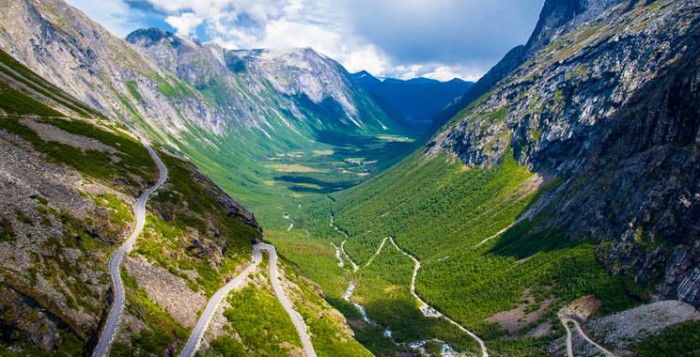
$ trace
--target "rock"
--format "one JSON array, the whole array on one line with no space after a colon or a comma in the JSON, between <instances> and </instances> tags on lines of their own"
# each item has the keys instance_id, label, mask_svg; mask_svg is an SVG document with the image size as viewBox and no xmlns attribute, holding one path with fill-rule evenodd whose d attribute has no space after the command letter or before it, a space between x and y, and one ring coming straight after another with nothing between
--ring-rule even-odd
<instances>
[{"instance_id":1,"label":"rock","mask_svg":"<svg viewBox=\"0 0 700 357\"><path fill-rule=\"evenodd\" d=\"M129 275L136 279L140 287L146 291L148 297L169 313L176 321L185 326L192 327L195 325L198 318L198 313L203 309L207 302L207 298L199 293L194 292L190 289L186 280L174 275L167 270L153 265L140 256L126 258L124 265Z\"/></svg>"},{"instance_id":2,"label":"rock","mask_svg":"<svg viewBox=\"0 0 700 357\"><path fill-rule=\"evenodd\" d=\"M591 338L605 345L621 351L626 349L629 345L646 337L657 334L669 327L683 322L700 320L700 312L691 305L680 301L670 300L645 305L618 313L592 320L585 325L591 332Z\"/></svg>"}]
</instances>

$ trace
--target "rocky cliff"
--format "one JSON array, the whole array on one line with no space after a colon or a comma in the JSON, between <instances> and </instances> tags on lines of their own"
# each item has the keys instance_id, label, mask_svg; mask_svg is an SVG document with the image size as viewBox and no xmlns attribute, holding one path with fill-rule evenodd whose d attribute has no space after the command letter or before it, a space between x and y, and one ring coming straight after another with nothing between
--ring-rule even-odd
<instances>
[{"instance_id":1,"label":"rocky cliff","mask_svg":"<svg viewBox=\"0 0 700 357\"><path fill-rule=\"evenodd\" d=\"M435 123L437 129L467 106L492 89L501 81L510 75L528 59L532 57L543 48L575 29L597 18L600 14L613 5L622 2L621 0L551 0L545 2L534 30L526 44L513 48L471 88L437 115ZM632 6L637 2L633 1Z\"/></svg>"},{"instance_id":2,"label":"rocky cliff","mask_svg":"<svg viewBox=\"0 0 700 357\"><path fill-rule=\"evenodd\" d=\"M547 229L562 230L569 241L591 239L599 242L597 255L611 273L628 275L651 290L652 297L678 298L699 307L700 221L700 107L698 86L700 81L700 5L695 1L550 1L546 2L540 23L523 53L523 62L455 118L434 140L430 151L451 153L469 165L487 167L497 164L507 155L513 155L518 162L550 178L556 177L557 186L544 195L531 213L543 218L528 234L537 234Z\"/></svg>"}]
</instances>

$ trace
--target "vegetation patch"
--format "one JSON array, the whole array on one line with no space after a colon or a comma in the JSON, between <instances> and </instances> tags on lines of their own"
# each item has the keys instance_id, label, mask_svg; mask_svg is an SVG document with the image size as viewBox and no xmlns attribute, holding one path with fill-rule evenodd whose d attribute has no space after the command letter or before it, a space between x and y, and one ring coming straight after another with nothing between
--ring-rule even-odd
<instances>
[{"instance_id":1,"label":"vegetation patch","mask_svg":"<svg viewBox=\"0 0 700 357\"><path fill-rule=\"evenodd\" d=\"M325 172L325 170L310 167L298 164L270 164L265 166L278 172L289 173L310 173Z\"/></svg>"},{"instance_id":2,"label":"vegetation patch","mask_svg":"<svg viewBox=\"0 0 700 357\"><path fill-rule=\"evenodd\" d=\"M137 280L122 271L122 278L126 288L127 310L129 314L135 316L145 323L147 327L136 333L131 336L131 341L132 347L143 352L158 355L167 355L169 351L173 353L177 350L177 346L184 344L188 336L188 331L174 320L168 313L149 298L144 290L138 286Z\"/></svg>"},{"instance_id":3,"label":"vegetation patch","mask_svg":"<svg viewBox=\"0 0 700 357\"><path fill-rule=\"evenodd\" d=\"M687 322L668 328L656 336L651 336L629 348L634 352L635 356L642 357L671 356L688 357L700 355L700 321Z\"/></svg>"},{"instance_id":4,"label":"vegetation patch","mask_svg":"<svg viewBox=\"0 0 700 357\"><path fill-rule=\"evenodd\" d=\"M269 288L257 288L253 286L248 286L242 290L231 294L228 300L231 306L223 314L241 339L241 344L251 353L274 356L290 354L290 350L299 349L301 345L294 326L285 311Z\"/></svg>"}]
</instances>

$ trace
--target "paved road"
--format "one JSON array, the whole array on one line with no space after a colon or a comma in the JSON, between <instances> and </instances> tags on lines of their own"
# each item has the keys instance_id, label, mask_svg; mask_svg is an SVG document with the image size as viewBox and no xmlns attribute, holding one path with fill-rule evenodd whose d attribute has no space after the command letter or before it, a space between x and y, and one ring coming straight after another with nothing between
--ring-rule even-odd
<instances>
[{"instance_id":1,"label":"paved road","mask_svg":"<svg viewBox=\"0 0 700 357\"><path fill-rule=\"evenodd\" d=\"M304 352L306 357L317 357L307 330L307 327L301 315L294 309L293 305L283 291L278 273L277 264L278 257L274 246L262 243L256 245L254 249L259 249L267 251L269 255L269 275L274 292L280 302L292 321L296 329L303 346Z\"/></svg>"},{"instance_id":2,"label":"paved road","mask_svg":"<svg viewBox=\"0 0 700 357\"><path fill-rule=\"evenodd\" d=\"M262 250L268 252L269 258L269 275L272 287L275 294L292 321L296 329L302 344L306 357L316 357L315 351L311 342L310 336L307 331L307 327L302 317L293 307L293 305L284 293L281 285L277 267L277 262L278 258L274 246L262 243L253 246L253 263L247 267L244 271L215 293L209 301L204 311L200 317L179 357L190 357L194 355L198 349L202 338L221 302L230 292L244 281L247 277L259 264L262 260Z\"/></svg>"},{"instance_id":3,"label":"paved road","mask_svg":"<svg viewBox=\"0 0 700 357\"><path fill-rule=\"evenodd\" d=\"M253 253L252 263L242 272L214 294L210 299L199 319L196 325L192 331L188 340L180 355L182 357L189 357L194 355L198 349L202 339L210 323L220 304L223 300L234 288L238 287L259 264L262 260L261 251L254 246Z\"/></svg>"},{"instance_id":4,"label":"paved road","mask_svg":"<svg viewBox=\"0 0 700 357\"><path fill-rule=\"evenodd\" d=\"M460 324L448 317L438 312L423 300L416 292L415 284L418 272L420 270L421 264L419 260L409 253L398 246L392 236L389 239L396 249L409 258L414 261L415 264L411 284L411 293L420 303L420 308L424 315L430 317L442 317L474 339L480 346L482 353L482 357L488 357L489 355L485 344L483 340Z\"/></svg>"},{"instance_id":5,"label":"paved road","mask_svg":"<svg viewBox=\"0 0 700 357\"><path fill-rule=\"evenodd\" d=\"M576 329L581 336L589 343L595 347L600 351L607 356L615 357L616 355L602 346L598 344L591 339L585 334L577 320L568 317L560 313L559 318L562 324L565 328L567 336L566 335L567 353L568 357L575 357L573 352L572 333L568 324L569 323L573 323Z\"/></svg>"},{"instance_id":6,"label":"paved road","mask_svg":"<svg viewBox=\"0 0 700 357\"><path fill-rule=\"evenodd\" d=\"M123 259L132 249L145 224L145 206L149 196L163 184L167 178L168 170L155 152L146 141L142 139L142 143L148 151L150 155L157 165L160 173L159 178L156 184L148 189L138 198L133 207L133 212L136 219L136 226L129 237L115 252L110 259L109 264L109 270L111 279L113 284L114 300L106 322L102 330L99 341L93 353L93 357L101 357L107 355L119 328L124 309L125 301L125 297L124 288L120 273L120 266Z\"/></svg>"}]
</instances>

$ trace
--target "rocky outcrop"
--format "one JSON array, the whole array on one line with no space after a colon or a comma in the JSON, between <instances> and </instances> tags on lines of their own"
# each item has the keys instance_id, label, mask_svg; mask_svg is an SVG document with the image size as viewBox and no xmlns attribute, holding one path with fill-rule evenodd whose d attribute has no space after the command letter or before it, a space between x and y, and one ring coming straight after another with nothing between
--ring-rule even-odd
<instances>
[{"instance_id":1,"label":"rocky outcrop","mask_svg":"<svg viewBox=\"0 0 700 357\"><path fill-rule=\"evenodd\" d=\"M468 165L486 167L498 164L504 155L513 155L518 161L547 176L558 176L562 183L542 198L535 212L547 217L538 229L553 228L565 231L568 240L592 239L601 243L596 252L611 273L631 275L641 285L654 288L656 298L682 299L697 306L698 281L692 277L694 268L699 265L698 242L700 235L700 94L700 6L694 1L659 1L652 2L587 1L548 1L542 18L555 17L541 23L528 46L542 47L504 79L451 126L438 135L429 151L453 153Z\"/></svg>"},{"instance_id":2,"label":"rocky outcrop","mask_svg":"<svg viewBox=\"0 0 700 357\"><path fill-rule=\"evenodd\" d=\"M434 125L435 130L439 128L470 104L491 90L500 82L509 76L526 61L534 56L537 52L571 31L593 20L613 4L623 2L619 0L547 0L544 5L534 31L526 45L517 46L512 49L471 88L462 96L457 98L440 113L436 117Z\"/></svg>"},{"instance_id":3,"label":"rocky outcrop","mask_svg":"<svg viewBox=\"0 0 700 357\"><path fill-rule=\"evenodd\" d=\"M164 268L157 267L150 263L142 256L130 257L125 261L124 266L128 274L136 279L140 287L146 291L148 297L169 313L175 320L184 326L193 327L196 323L199 316L199 312L203 309L207 302L207 298L201 294L193 291L189 288L185 279L174 275Z\"/></svg>"}]
</instances>

